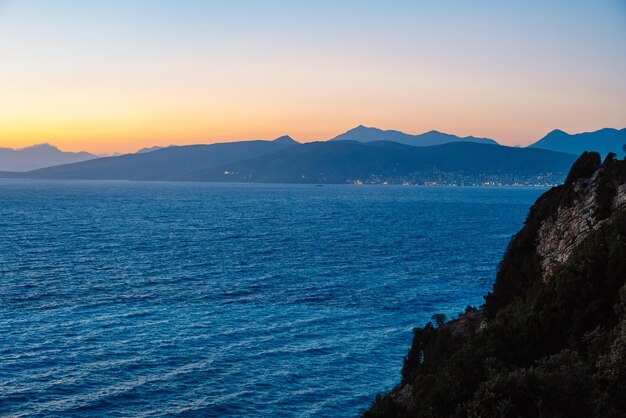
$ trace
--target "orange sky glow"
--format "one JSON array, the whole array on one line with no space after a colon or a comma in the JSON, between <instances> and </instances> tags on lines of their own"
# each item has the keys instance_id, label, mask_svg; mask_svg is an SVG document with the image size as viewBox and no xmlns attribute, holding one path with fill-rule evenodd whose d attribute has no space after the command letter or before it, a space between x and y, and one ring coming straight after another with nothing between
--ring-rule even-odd
<instances>
[{"instance_id":1,"label":"orange sky glow","mask_svg":"<svg viewBox=\"0 0 626 418\"><path fill-rule=\"evenodd\" d=\"M95 153L132 152L142 147L272 138L287 134L300 141L326 140L360 124L416 134L434 129L462 136L471 135L493 138L505 145L530 144L555 128L574 133L609 127L626 128L626 7L620 2L555 2L551 4L514 1L495 10L482 1L470 7L460 2L439 5L400 1L386 6L376 2L317 2L303 6L270 1L263 7L253 2L146 2L34 2L0 1L0 147L20 148L37 143L51 143L66 151L87 151Z\"/></svg>"}]
</instances>

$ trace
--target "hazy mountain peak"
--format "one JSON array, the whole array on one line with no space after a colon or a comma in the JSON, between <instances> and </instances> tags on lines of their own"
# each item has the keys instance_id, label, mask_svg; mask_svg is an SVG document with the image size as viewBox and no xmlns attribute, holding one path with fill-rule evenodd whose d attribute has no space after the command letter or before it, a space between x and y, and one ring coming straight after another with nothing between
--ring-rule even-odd
<instances>
[{"instance_id":1,"label":"hazy mountain peak","mask_svg":"<svg viewBox=\"0 0 626 418\"><path fill-rule=\"evenodd\" d=\"M596 131L571 134L558 129L553 130L541 139L528 147L540 148L578 155L585 151L596 151L604 156L612 151L622 158L625 154L624 145L626 145L626 129L604 128Z\"/></svg>"},{"instance_id":2,"label":"hazy mountain peak","mask_svg":"<svg viewBox=\"0 0 626 418\"><path fill-rule=\"evenodd\" d=\"M342 136L343 135L360 135L365 134L368 132L377 131L381 131L379 130L380 129L367 127L363 125L359 125L355 127L350 129L334 138L332 139L335 139Z\"/></svg>"},{"instance_id":3,"label":"hazy mountain peak","mask_svg":"<svg viewBox=\"0 0 626 418\"><path fill-rule=\"evenodd\" d=\"M48 143L42 143L38 144L34 144L17 150L19 151L30 150L30 149L49 150L53 150L60 151L58 147L55 146Z\"/></svg>"},{"instance_id":4,"label":"hazy mountain peak","mask_svg":"<svg viewBox=\"0 0 626 418\"><path fill-rule=\"evenodd\" d=\"M154 151L165 148L161 146L153 146L151 147L146 147L142 148L137 151L136 150L136 154L148 153Z\"/></svg>"},{"instance_id":5,"label":"hazy mountain peak","mask_svg":"<svg viewBox=\"0 0 626 418\"><path fill-rule=\"evenodd\" d=\"M556 135L570 135L565 132L565 131L558 129L554 129L545 136L551 135L553 136Z\"/></svg>"},{"instance_id":6,"label":"hazy mountain peak","mask_svg":"<svg viewBox=\"0 0 626 418\"><path fill-rule=\"evenodd\" d=\"M46 143L41 143L18 149L4 148L0 148L0 171L27 171L55 165L64 164L83 161L95 158L98 156L85 152L66 152L62 151L56 146Z\"/></svg>"},{"instance_id":7,"label":"hazy mountain peak","mask_svg":"<svg viewBox=\"0 0 626 418\"><path fill-rule=\"evenodd\" d=\"M615 128L610 128L606 127L608 128L603 128L595 132L606 133L614 133L625 132L626 130L626 128L619 130Z\"/></svg>"},{"instance_id":8,"label":"hazy mountain peak","mask_svg":"<svg viewBox=\"0 0 626 418\"><path fill-rule=\"evenodd\" d=\"M298 142L294 140L294 139L287 135L283 135L283 136L277 138L272 141L274 142L286 144L297 144Z\"/></svg>"}]
</instances>

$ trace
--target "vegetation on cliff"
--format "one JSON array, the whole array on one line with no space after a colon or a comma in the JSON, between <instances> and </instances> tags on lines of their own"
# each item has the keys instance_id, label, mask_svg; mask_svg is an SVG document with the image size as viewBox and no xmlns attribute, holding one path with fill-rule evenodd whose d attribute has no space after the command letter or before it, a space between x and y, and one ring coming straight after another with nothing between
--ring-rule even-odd
<instances>
[{"instance_id":1,"label":"vegetation on cliff","mask_svg":"<svg viewBox=\"0 0 626 418\"><path fill-rule=\"evenodd\" d=\"M484 305L479 309L470 308L456 320L446 322L439 316L422 328L415 328L412 346L404 362L401 384L389 394L378 397L364 417L455 417L621 417L626 416L626 162L609 155L602 164L597 153L584 153L573 166L565 183L546 192L531 209L524 227L512 240L500 265L493 291L486 296ZM542 246L567 252L565 261L550 267L538 249ZM562 228L569 228L576 233L571 243L541 241L563 239Z\"/></svg>"}]
</instances>

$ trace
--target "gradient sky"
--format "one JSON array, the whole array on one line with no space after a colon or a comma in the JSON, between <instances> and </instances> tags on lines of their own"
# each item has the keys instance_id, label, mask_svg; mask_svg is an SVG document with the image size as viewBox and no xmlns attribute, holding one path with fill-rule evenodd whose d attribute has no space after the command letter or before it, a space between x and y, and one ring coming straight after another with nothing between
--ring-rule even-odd
<instances>
[{"instance_id":1,"label":"gradient sky","mask_svg":"<svg viewBox=\"0 0 626 418\"><path fill-rule=\"evenodd\" d=\"M509 145L531 143L556 127L572 133L608 127L626 128L626 0L505 1L272 1L49 0L0 0L0 146L21 147L46 141L66 150L85 150L98 153L129 152L145 146L273 138L287 133L300 141L324 140L360 124L417 133L435 129L460 135L487 136Z\"/></svg>"}]
</instances>

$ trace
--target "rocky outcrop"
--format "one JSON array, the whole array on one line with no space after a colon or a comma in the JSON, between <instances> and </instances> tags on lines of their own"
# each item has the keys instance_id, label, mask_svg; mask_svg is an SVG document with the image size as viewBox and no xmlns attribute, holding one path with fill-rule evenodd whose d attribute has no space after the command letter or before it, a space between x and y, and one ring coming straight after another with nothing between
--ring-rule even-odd
<instances>
[{"instance_id":1,"label":"rocky outcrop","mask_svg":"<svg viewBox=\"0 0 626 418\"><path fill-rule=\"evenodd\" d=\"M605 169L600 167L592 177L575 181L571 186L576 199L571 206L559 207L555 214L542 221L537 235L536 250L541 259L541 268L544 280L548 278L557 268L569 259L573 251L592 231L596 230L604 223L608 222L611 216L605 217L598 214L602 206L599 201L599 187L602 181ZM610 197L610 213L626 207L626 184L615 184L615 195Z\"/></svg>"},{"instance_id":2,"label":"rocky outcrop","mask_svg":"<svg viewBox=\"0 0 626 418\"><path fill-rule=\"evenodd\" d=\"M574 164L564 184L547 191L531 208L523 228L514 236L500 265L493 289L485 298L485 304L479 308L470 308L456 319L446 322L441 315L435 315L432 322L421 328L415 328L412 345L404 361L401 383L387 395L378 397L365 417L557 417L626 417L626 236L626 160L618 160L610 154L602 164L598 153L584 153Z\"/></svg>"}]
</instances>

